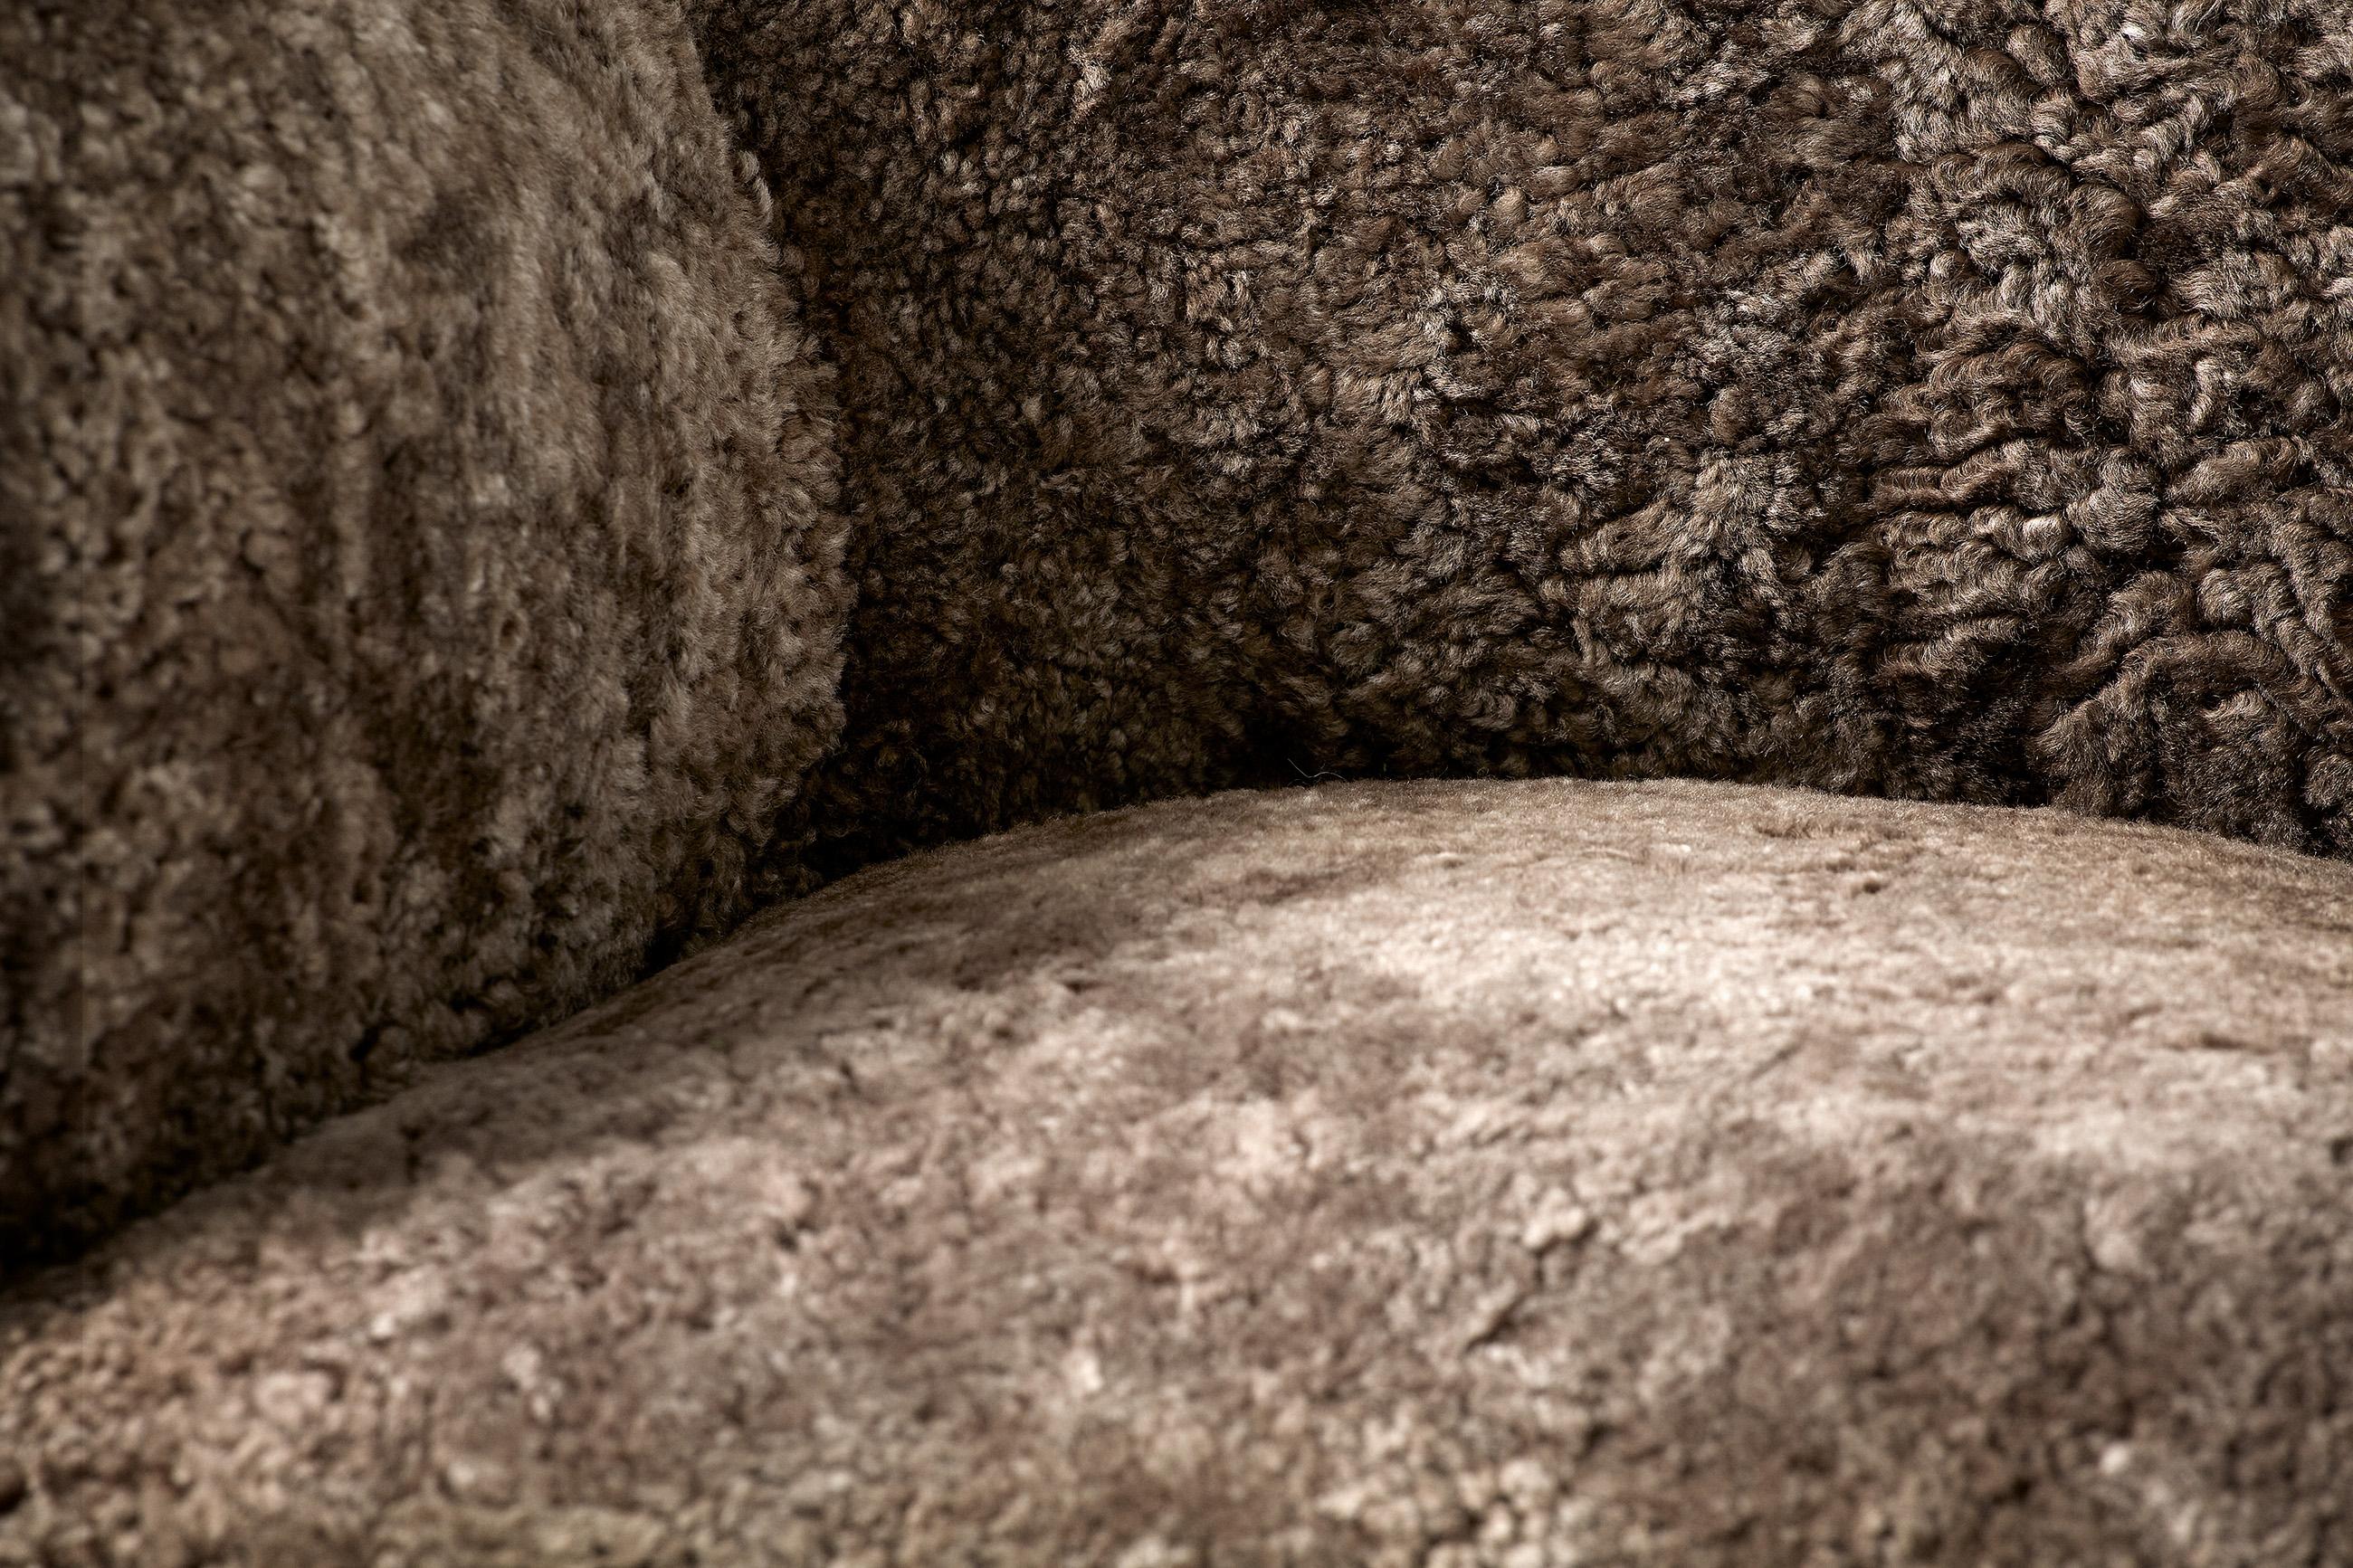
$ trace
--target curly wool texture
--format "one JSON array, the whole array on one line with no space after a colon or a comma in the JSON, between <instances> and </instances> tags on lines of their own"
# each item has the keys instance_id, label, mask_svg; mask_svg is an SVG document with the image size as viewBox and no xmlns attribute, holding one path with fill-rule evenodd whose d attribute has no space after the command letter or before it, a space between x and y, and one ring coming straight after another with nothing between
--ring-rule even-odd
<instances>
[{"instance_id":1,"label":"curly wool texture","mask_svg":"<svg viewBox=\"0 0 2353 1568\"><path fill-rule=\"evenodd\" d=\"M0 1300L0 1562L58 1568L801 1568L809 1564L1722 1568L2339 1568L2352 1525L2353 868L2136 824L1692 784L1434 781L1230 795L1055 823L875 869L795 905L515 1050L457 1064Z\"/></svg>"},{"instance_id":2,"label":"curly wool texture","mask_svg":"<svg viewBox=\"0 0 2353 1568\"><path fill-rule=\"evenodd\" d=\"M250 1158L288 1131L398 1082L412 1068L578 1007L743 912L745 873L808 763L837 731L841 582L828 385L781 283L755 172L729 144L671 0L125 1L105 4L0 7L0 589L5 593L4 1036L0 1036L0 1258L58 1247Z\"/></svg>"},{"instance_id":3,"label":"curly wool texture","mask_svg":"<svg viewBox=\"0 0 2353 1568\"><path fill-rule=\"evenodd\" d=\"M2353 524L2343 403L2352 372L2353 30L2324 0L1609 0L988 4L689 0L717 94L764 155L847 391L843 456L861 594L844 689L849 740L817 799L840 863L1053 810L1318 771L1688 773L2131 815L2335 856L2353 854Z\"/></svg>"}]
</instances>

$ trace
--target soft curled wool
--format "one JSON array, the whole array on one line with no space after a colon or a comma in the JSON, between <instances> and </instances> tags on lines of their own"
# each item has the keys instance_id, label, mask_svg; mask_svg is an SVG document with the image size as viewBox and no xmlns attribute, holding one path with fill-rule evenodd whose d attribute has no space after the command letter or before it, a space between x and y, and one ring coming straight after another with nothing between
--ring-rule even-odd
<instances>
[{"instance_id":1,"label":"soft curled wool","mask_svg":"<svg viewBox=\"0 0 2353 1568\"><path fill-rule=\"evenodd\" d=\"M2331 0L1076 0L1073 4L691 0L714 89L764 157L845 386L844 458L861 595L845 692L850 739L819 794L840 862L1050 810L1315 772L1696 774L2138 816L2339 857L2353 852L2353 540L2344 401L2352 384L2353 13Z\"/></svg>"},{"instance_id":2,"label":"soft curled wool","mask_svg":"<svg viewBox=\"0 0 2353 1568\"><path fill-rule=\"evenodd\" d=\"M291 1131L397 1081L414 1065L572 1011L738 914L776 814L839 721L839 528L830 505L829 398L763 231L763 198L738 166L670 0L231 0L193 8L170 0L12 0L0 19L0 1272L243 1163Z\"/></svg>"},{"instance_id":3,"label":"soft curled wool","mask_svg":"<svg viewBox=\"0 0 2353 1568\"><path fill-rule=\"evenodd\" d=\"M2353 868L2130 824L1694 783L1408 781L1237 794L1060 821L885 866L833 886L513 1051L453 1065L0 1303L0 1561L79 1568L796 1568L814 1563L1198 1568L2340 1568L2352 1520Z\"/></svg>"}]
</instances>

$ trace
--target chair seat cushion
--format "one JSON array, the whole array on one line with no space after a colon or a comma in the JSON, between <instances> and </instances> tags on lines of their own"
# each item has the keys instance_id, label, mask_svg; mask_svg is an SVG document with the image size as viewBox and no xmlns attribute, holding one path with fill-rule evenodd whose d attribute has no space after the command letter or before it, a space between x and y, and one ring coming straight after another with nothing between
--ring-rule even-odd
<instances>
[{"instance_id":1,"label":"chair seat cushion","mask_svg":"<svg viewBox=\"0 0 2353 1568\"><path fill-rule=\"evenodd\" d=\"M2176 832L2074 817L1702 784L1428 782L1232 795L1054 823L869 870L512 1050L458 1064L15 1291L0 1310L0 1563L2316 1563L2353 1552L2353 868Z\"/></svg>"}]
</instances>

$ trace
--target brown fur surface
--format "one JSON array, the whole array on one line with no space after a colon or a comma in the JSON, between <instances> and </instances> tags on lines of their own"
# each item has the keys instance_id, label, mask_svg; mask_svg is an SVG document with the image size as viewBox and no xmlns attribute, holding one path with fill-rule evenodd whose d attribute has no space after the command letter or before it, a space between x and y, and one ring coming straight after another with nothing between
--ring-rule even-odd
<instances>
[{"instance_id":1,"label":"brown fur surface","mask_svg":"<svg viewBox=\"0 0 2353 1568\"><path fill-rule=\"evenodd\" d=\"M522 1568L968 1564L1991 1568L2316 1568L2353 1561L2353 868L2136 825L1702 784L1407 783L1235 795L1057 823L873 870L780 910L608 1005L507 1052L451 1067L0 1301L0 1563L98 1568Z\"/></svg>"},{"instance_id":2,"label":"brown fur surface","mask_svg":"<svg viewBox=\"0 0 2353 1568\"><path fill-rule=\"evenodd\" d=\"M72 1239L240 1163L288 1133L440 1058L576 1008L743 911L745 868L805 766L836 731L840 540L831 507L830 400L764 234L763 197L724 138L672 0L30 0L0 7L0 570L6 710L0 717L0 1261Z\"/></svg>"},{"instance_id":3,"label":"brown fur surface","mask_svg":"<svg viewBox=\"0 0 2353 1568\"><path fill-rule=\"evenodd\" d=\"M1049 811L1318 772L1689 773L2132 815L2330 855L2353 854L2353 533L2344 400L2352 383L2353 21L2336 0L1767 0L989 1L690 0L717 95L764 156L845 388L844 464L861 595L844 691L849 734L819 811L835 865Z\"/></svg>"}]
</instances>

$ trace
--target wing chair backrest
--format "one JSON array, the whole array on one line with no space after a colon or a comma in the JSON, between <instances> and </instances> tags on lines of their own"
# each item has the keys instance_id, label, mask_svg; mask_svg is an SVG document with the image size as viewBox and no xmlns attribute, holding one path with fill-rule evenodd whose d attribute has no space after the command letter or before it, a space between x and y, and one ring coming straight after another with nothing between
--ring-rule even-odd
<instances>
[{"instance_id":1,"label":"wing chair backrest","mask_svg":"<svg viewBox=\"0 0 2353 1568\"><path fill-rule=\"evenodd\" d=\"M1686 773L2142 816L2321 853L2353 854L2353 511L2342 400L2353 384L2353 175L2343 7L2303 0L2186 8L2164 0L1914 5L1884 0L1282 0L690 1L716 99L763 157L818 327L842 369L845 494L860 592L840 757L810 793L821 855L841 863L1039 813L1224 784L1341 773Z\"/></svg>"}]
</instances>

